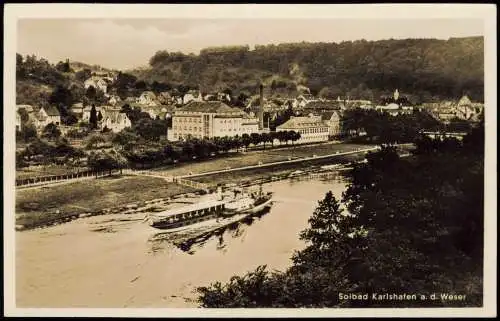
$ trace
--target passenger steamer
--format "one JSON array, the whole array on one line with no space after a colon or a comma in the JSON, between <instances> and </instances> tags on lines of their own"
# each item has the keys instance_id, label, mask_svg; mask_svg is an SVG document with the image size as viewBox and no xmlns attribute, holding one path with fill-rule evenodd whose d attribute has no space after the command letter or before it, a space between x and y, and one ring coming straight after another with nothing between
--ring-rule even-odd
<instances>
[{"instance_id":1,"label":"passenger steamer","mask_svg":"<svg viewBox=\"0 0 500 321\"><path fill-rule=\"evenodd\" d=\"M262 186L258 193L253 193L249 194L236 189L231 193L223 195L220 186L216 194L211 194L203 200L198 203L172 209L162 212L148 215L148 219L150 226L170 232L175 232L214 225L218 226L231 224L260 211L271 205L272 192L262 193Z\"/></svg>"}]
</instances>

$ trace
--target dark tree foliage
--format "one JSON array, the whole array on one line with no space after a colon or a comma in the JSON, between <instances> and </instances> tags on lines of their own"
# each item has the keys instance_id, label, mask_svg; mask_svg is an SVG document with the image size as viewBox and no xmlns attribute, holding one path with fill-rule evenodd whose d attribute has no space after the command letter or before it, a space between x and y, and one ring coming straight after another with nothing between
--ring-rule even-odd
<instances>
[{"instance_id":1,"label":"dark tree foliage","mask_svg":"<svg viewBox=\"0 0 500 321\"><path fill-rule=\"evenodd\" d=\"M144 119L149 120L150 119L150 115L146 112L142 112L140 107L136 106L132 108L129 104L124 104L121 108L120 112L125 113L130 120L133 126L135 126L137 122L138 122Z\"/></svg>"},{"instance_id":2,"label":"dark tree foliage","mask_svg":"<svg viewBox=\"0 0 500 321\"><path fill-rule=\"evenodd\" d=\"M366 134L361 139L377 143L407 143L412 142L418 137L420 132L424 130L433 131L439 131L444 129L442 124L427 113L416 110L411 114L402 114L395 116L390 115L386 113L373 110L365 110L357 108L345 111L341 120L341 126L344 133L349 136L359 137L362 131Z\"/></svg>"},{"instance_id":3,"label":"dark tree foliage","mask_svg":"<svg viewBox=\"0 0 500 321\"><path fill-rule=\"evenodd\" d=\"M70 66L69 61L70 60L67 60L64 62L61 61L57 63L56 68L59 71L64 73L68 73L73 71Z\"/></svg>"},{"instance_id":4,"label":"dark tree foliage","mask_svg":"<svg viewBox=\"0 0 500 321\"><path fill-rule=\"evenodd\" d=\"M484 43L483 37L468 37L445 40L427 39L384 40L378 41L346 41L339 43L289 43L285 44L256 46L255 50L251 50L246 46L208 48L201 51L199 55L189 55L164 51L157 52L150 60L150 69L134 72L142 79L148 82L196 83L209 92L224 88L229 84L239 89L246 89L253 93L257 93L257 84L261 78L269 79L269 86L273 92L295 92L298 84L308 86L312 92L333 98L340 96L349 96L354 99L370 99L384 95L389 96L396 87L402 92L411 93L416 100L443 99L455 99L467 93L474 101L483 101ZM401 100L408 98L403 96Z\"/></svg>"},{"instance_id":5,"label":"dark tree foliage","mask_svg":"<svg viewBox=\"0 0 500 321\"><path fill-rule=\"evenodd\" d=\"M31 124L27 125L27 124L23 126L21 131L20 132L16 132L16 139L23 140L26 144L27 143L38 137L36 128L32 125Z\"/></svg>"},{"instance_id":6,"label":"dark tree foliage","mask_svg":"<svg viewBox=\"0 0 500 321\"><path fill-rule=\"evenodd\" d=\"M308 245L294 254L292 266L284 272L267 272L264 266L242 277L234 276L226 285L219 282L198 289L200 306L213 308L284 307L454 307L482 305L482 274L484 222L484 172L483 161L484 129L480 123L462 142L452 139L433 140L423 137L417 140L414 155L404 159L399 157L396 148L390 145L383 145L380 151L367 154L367 162L355 165L349 174L349 184L340 202L329 192L319 204L309 220L309 227L299 235ZM364 293L413 294L417 294L417 300L353 300L340 298L339 293ZM466 294L466 301L449 301L442 298L438 293ZM433 292L438 294L436 301L428 299ZM421 300L420 294L428 296L426 300Z\"/></svg>"},{"instance_id":7,"label":"dark tree foliage","mask_svg":"<svg viewBox=\"0 0 500 321\"><path fill-rule=\"evenodd\" d=\"M167 133L167 121L163 120L153 120L150 118L141 118L130 128L126 128L115 135L112 141L124 155L132 166L137 167L153 167L159 165L170 164L174 161L189 162L189 161L206 159L222 153L226 153L233 151L237 152L244 147L247 149L252 143L256 147L261 146L265 149L265 144L271 142L279 137L284 142L289 140L293 141L301 138L298 133L291 131L274 133L252 134L252 136L247 134L239 135L232 137L227 136L223 137L215 137L211 139L205 138L201 139L190 137L180 141L174 142L163 142Z\"/></svg>"},{"instance_id":8,"label":"dark tree foliage","mask_svg":"<svg viewBox=\"0 0 500 321\"><path fill-rule=\"evenodd\" d=\"M47 125L46 125L42 132L42 137L51 140L55 140L61 136L61 132L57 126L55 124L51 123Z\"/></svg>"},{"instance_id":9,"label":"dark tree foliage","mask_svg":"<svg viewBox=\"0 0 500 321\"><path fill-rule=\"evenodd\" d=\"M28 161L37 160L37 162L48 163L54 163L59 158L63 158L62 162L70 162L73 160L81 158L85 155L83 151L73 147L63 138L58 137L51 144L45 140L34 138L18 155L23 161L21 162Z\"/></svg>"},{"instance_id":10,"label":"dark tree foliage","mask_svg":"<svg viewBox=\"0 0 500 321\"><path fill-rule=\"evenodd\" d=\"M91 152L88 158L88 166L93 170L97 172L100 171L108 171L110 172L114 169L123 169L126 165L126 161L124 157L119 153L113 150L109 151L105 151Z\"/></svg>"},{"instance_id":11,"label":"dark tree foliage","mask_svg":"<svg viewBox=\"0 0 500 321\"><path fill-rule=\"evenodd\" d=\"M92 73L90 69L86 68L75 73L75 78L81 82L83 82L91 77Z\"/></svg>"},{"instance_id":12,"label":"dark tree foliage","mask_svg":"<svg viewBox=\"0 0 500 321\"><path fill-rule=\"evenodd\" d=\"M149 118L143 118L139 119L135 122L133 126L133 130L140 136L147 140L157 141L163 136L167 136L167 124L165 120L156 119L154 120L148 117Z\"/></svg>"},{"instance_id":13,"label":"dark tree foliage","mask_svg":"<svg viewBox=\"0 0 500 321\"><path fill-rule=\"evenodd\" d=\"M90 112L89 123L92 129L98 128L97 127L98 118L97 111L95 105L92 105L91 111Z\"/></svg>"},{"instance_id":14,"label":"dark tree foliage","mask_svg":"<svg viewBox=\"0 0 500 321\"><path fill-rule=\"evenodd\" d=\"M55 105L59 112L60 113L62 122L67 125L73 125L77 120L74 114L72 114L70 108L75 101L74 93L71 90L64 86L58 85L54 90L50 96L48 102L50 105Z\"/></svg>"}]
</instances>

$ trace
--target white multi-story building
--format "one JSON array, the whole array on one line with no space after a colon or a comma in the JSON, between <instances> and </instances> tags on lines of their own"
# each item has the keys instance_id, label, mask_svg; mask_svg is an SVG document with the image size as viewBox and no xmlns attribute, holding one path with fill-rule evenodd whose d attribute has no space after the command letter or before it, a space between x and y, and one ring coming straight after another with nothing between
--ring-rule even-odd
<instances>
[{"instance_id":1,"label":"white multi-story building","mask_svg":"<svg viewBox=\"0 0 500 321\"><path fill-rule=\"evenodd\" d=\"M168 139L175 140L184 139L188 137L198 138L202 138L206 137L210 138L217 137L232 136L255 133L259 133L258 119L248 115L243 111L237 108L233 108L219 101L201 102L193 101L183 107L178 109L173 113L172 120L172 129Z\"/></svg>"},{"instance_id":2,"label":"white multi-story building","mask_svg":"<svg viewBox=\"0 0 500 321\"><path fill-rule=\"evenodd\" d=\"M328 141L330 129L328 125L323 122L321 116L296 117L292 116L288 121L281 125L276 128L276 131L294 131L300 133L301 137L296 143L300 144L306 143L310 143Z\"/></svg>"}]
</instances>

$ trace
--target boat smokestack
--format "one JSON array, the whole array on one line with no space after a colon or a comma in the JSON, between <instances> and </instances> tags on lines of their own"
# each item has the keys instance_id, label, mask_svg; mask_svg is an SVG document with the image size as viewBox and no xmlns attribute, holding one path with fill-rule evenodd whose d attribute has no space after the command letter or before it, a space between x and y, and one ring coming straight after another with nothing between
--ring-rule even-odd
<instances>
[{"instance_id":1,"label":"boat smokestack","mask_svg":"<svg viewBox=\"0 0 500 321\"><path fill-rule=\"evenodd\" d=\"M222 191L222 187L220 186L218 186L217 189L217 200L219 200L219 201L223 199Z\"/></svg>"},{"instance_id":2,"label":"boat smokestack","mask_svg":"<svg viewBox=\"0 0 500 321\"><path fill-rule=\"evenodd\" d=\"M264 121L263 117L264 109L264 99L263 88L263 84L261 83L259 87L259 96L260 94L259 107L258 115L259 121L259 128L261 131L264 127Z\"/></svg>"}]
</instances>

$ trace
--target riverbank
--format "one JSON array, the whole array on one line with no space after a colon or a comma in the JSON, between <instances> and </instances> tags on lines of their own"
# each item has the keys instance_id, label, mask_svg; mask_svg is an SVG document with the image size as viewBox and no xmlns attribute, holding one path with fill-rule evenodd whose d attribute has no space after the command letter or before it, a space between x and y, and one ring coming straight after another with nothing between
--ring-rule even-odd
<instances>
[{"instance_id":1,"label":"riverbank","mask_svg":"<svg viewBox=\"0 0 500 321\"><path fill-rule=\"evenodd\" d=\"M231 168L237 168L254 165L299 159L310 157L329 155L338 153L351 152L356 150L376 147L378 145L356 144L349 144L328 142L324 143L290 146L286 147L282 146L274 149L259 150L225 155L221 155L212 159L195 162L178 164L152 169L153 172L160 172L163 174L171 176L181 176L223 170Z\"/></svg>"},{"instance_id":2,"label":"riverbank","mask_svg":"<svg viewBox=\"0 0 500 321\"><path fill-rule=\"evenodd\" d=\"M273 166L252 169L230 172L226 172L197 177L193 177L192 180L198 182L208 184L212 186L219 184L235 184L243 186L248 186L260 183L273 181L276 180L287 179L293 172L298 171L310 172L317 170L322 166L336 164L346 164L363 160L365 156L364 154L350 154L352 155L334 156L330 158L316 159L309 159L301 162L280 164Z\"/></svg>"},{"instance_id":3,"label":"riverbank","mask_svg":"<svg viewBox=\"0 0 500 321\"><path fill-rule=\"evenodd\" d=\"M61 225L16 233L15 298L17 307L24 308L198 308L197 294L194 290L199 286L207 286L214 281L227 282L234 275L241 275L254 270L257 266L266 264L270 270L283 270L291 265L290 258L294 252L303 248L304 242L298 238L299 232L308 226L308 219L321 198L331 189L338 197L345 188L345 184L336 180L328 181L310 180L294 183L283 181L266 184L263 189L275 192L273 205L269 213L255 219L251 225L241 224L234 230L228 229L219 236L214 236L193 245L188 253L181 250L169 240L164 240L159 234L163 231L152 228L141 220L145 213L104 215L84 218Z\"/></svg>"},{"instance_id":4,"label":"riverbank","mask_svg":"<svg viewBox=\"0 0 500 321\"><path fill-rule=\"evenodd\" d=\"M113 176L109 177L69 183L57 186L43 187L16 191L16 225L18 229L27 229L66 222L80 217L119 212L143 206L148 202L154 200L168 198L176 195L195 192L195 189L166 181L160 178L133 176Z\"/></svg>"},{"instance_id":5,"label":"riverbank","mask_svg":"<svg viewBox=\"0 0 500 321\"><path fill-rule=\"evenodd\" d=\"M113 176L97 179L71 182L61 185L55 185L16 191L16 229L21 230L64 223L81 217L122 212L145 204L153 200L196 191L196 189L167 182L163 178L134 176ZM258 164L260 162L264 163L309 157L319 156L356 150L366 146L361 145L324 143L324 144L307 145L248 152L196 163L184 164L169 169L157 170L165 173L177 175L191 173L212 171ZM364 154L354 155L335 156L327 159L317 159L311 158L294 164L280 164L267 167L237 171L228 173L219 173L191 179L214 186L220 183L240 183L247 186L257 182L271 181L273 177L280 176L284 178L294 170L307 170L312 166L319 166L323 164L342 163L363 159Z\"/></svg>"},{"instance_id":6,"label":"riverbank","mask_svg":"<svg viewBox=\"0 0 500 321\"><path fill-rule=\"evenodd\" d=\"M162 178L134 176L116 176L77 182L73 182L57 186L35 188L28 190L16 190L16 230L23 230L65 223L82 217L125 212L129 212L145 206L149 203L168 199L170 197L188 193L199 192L195 189L166 181ZM339 156L323 159L309 159L301 162L280 164L267 167L230 172L226 172L197 177L193 177L193 181L204 183L214 187L219 184L238 184L242 186L246 186L288 178L291 173L298 170L307 172L313 171L323 165L338 164L344 164L364 159L364 154L356 154Z\"/></svg>"}]
</instances>

